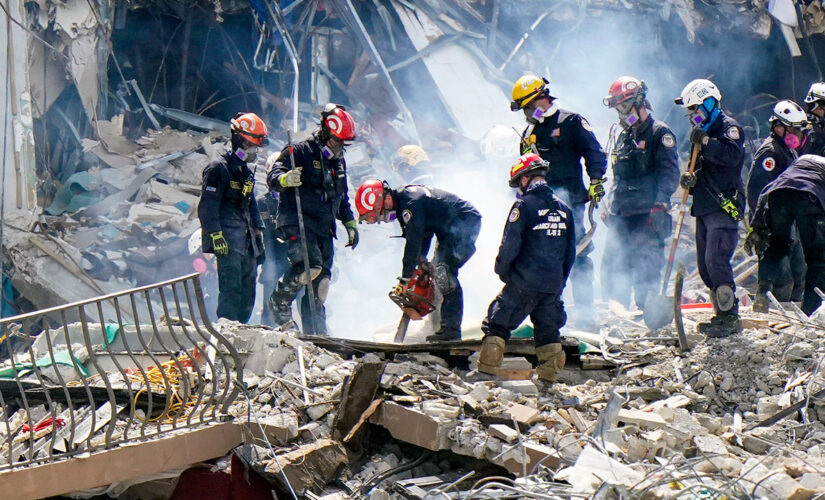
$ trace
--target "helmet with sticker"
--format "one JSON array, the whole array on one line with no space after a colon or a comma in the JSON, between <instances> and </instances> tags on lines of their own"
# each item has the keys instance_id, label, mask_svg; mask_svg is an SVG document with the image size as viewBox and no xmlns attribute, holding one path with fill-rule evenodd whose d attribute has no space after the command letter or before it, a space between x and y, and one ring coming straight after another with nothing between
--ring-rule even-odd
<instances>
[{"instance_id":1,"label":"helmet with sticker","mask_svg":"<svg viewBox=\"0 0 825 500\"><path fill-rule=\"evenodd\" d=\"M549 169L549 163L541 158L540 156L534 153L530 153L520 156L512 166L510 170L510 174L509 187L518 187L521 178L527 174L540 175L544 175Z\"/></svg>"}]
</instances>

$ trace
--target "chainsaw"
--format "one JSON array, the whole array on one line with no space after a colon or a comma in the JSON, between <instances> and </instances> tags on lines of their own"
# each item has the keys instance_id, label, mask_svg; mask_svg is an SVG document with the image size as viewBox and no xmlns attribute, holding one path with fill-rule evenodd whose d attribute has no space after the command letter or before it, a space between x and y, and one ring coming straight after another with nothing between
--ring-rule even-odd
<instances>
[{"instance_id":1,"label":"chainsaw","mask_svg":"<svg viewBox=\"0 0 825 500\"><path fill-rule=\"evenodd\" d=\"M400 307L403 313L394 339L395 343L403 343L410 320L420 320L435 309L434 302L435 287L433 279L434 270L430 262L424 261L417 266L409 280L404 284L403 292L399 294L394 290L389 292L389 298Z\"/></svg>"}]
</instances>

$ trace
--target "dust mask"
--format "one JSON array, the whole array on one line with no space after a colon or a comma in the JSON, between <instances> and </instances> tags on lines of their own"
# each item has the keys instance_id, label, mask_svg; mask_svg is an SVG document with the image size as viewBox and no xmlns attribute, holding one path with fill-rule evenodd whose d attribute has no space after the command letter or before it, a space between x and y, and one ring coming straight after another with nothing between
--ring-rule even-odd
<instances>
[{"instance_id":1,"label":"dust mask","mask_svg":"<svg viewBox=\"0 0 825 500\"><path fill-rule=\"evenodd\" d=\"M640 117L635 108L632 108L627 114L619 113L620 123L624 129L628 129L639 122Z\"/></svg>"},{"instance_id":2,"label":"dust mask","mask_svg":"<svg viewBox=\"0 0 825 500\"><path fill-rule=\"evenodd\" d=\"M250 146L247 148L239 148L234 151L235 155L241 160L248 163L254 162L257 157L258 147L256 146Z\"/></svg>"},{"instance_id":3,"label":"dust mask","mask_svg":"<svg viewBox=\"0 0 825 500\"><path fill-rule=\"evenodd\" d=\"M792 133L786 133L783 137L783 141L788 148L792 150L799 150L804 143L804 141L799 138L796 134Z\"/></svg>"}]
</instances>

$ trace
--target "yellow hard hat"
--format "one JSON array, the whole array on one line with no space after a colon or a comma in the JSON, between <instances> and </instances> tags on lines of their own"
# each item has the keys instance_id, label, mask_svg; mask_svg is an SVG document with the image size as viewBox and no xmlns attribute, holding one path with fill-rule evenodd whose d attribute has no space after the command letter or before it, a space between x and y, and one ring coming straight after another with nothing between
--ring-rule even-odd
<instances>
[{"instance_id":1,"label":"yellow hard hat","mask_svg":"<svg viewBox=\"0 0 825 500\"><path fill-rule=\"evenodd\" d=\"M528 73L520 77L515 83L512 90L512 94L511 111L517 111L522 108L527 104L542 94L547 92L548 80L533 74Z\"/></svg>"},{"instance_id":2,"label":"yellow hard hat","mask_svg":"<svg viewBox=\"0 0 825 500\"><path fill-rule=\"evenodd\" d=\"M397 150L392 160L392 166L395 171L398 171L401 166L406 164L410 167L413 167L423 161L429 161L429 158L425 151L420 146L413 144L409 144L401 147Z\"/></svg>"}]
</instances>

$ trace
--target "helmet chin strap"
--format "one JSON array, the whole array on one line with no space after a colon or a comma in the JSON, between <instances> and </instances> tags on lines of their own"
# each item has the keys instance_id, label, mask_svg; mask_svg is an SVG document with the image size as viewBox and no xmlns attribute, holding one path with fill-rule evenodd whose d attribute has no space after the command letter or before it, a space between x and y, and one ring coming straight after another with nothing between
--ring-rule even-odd
<instances>
[{"instance_id":1,"label":"helmet chin strap","mask_svg":"<svg viewBox=\"0 0 825 500\"><path fill-rule=\"evenodd\" d=\"M531 115L527 117L528 121L532 123L542 123L546 117L552 116L554 114L558 111L558 107L556 105L554 100L549 107L545 110L541 110L539 107L535 107Z\"/></svg>"}]
</instances>

